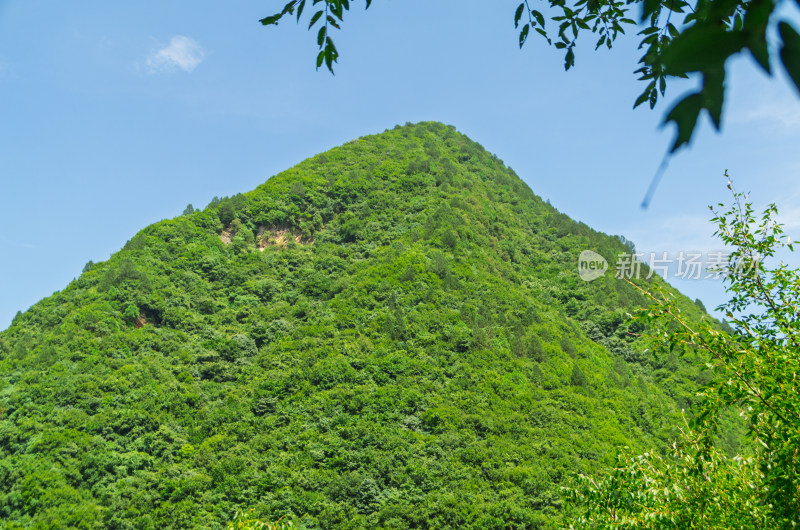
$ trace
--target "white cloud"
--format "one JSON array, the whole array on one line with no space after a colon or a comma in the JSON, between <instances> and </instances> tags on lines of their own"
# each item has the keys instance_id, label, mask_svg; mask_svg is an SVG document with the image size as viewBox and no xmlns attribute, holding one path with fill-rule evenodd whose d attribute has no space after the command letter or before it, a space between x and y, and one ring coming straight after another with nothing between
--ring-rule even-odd
<instances>
[{"instance_id":1,"label":"white cloud","mask_svg":"<svg viewBox=\"0 0 800 530\"><path fill-rule=\"evenodd\" d=\"M706 215L680 215L637 219L636 224L630 225L624 232L628 238L635 242L638 251L647 253L654 252L660 253L665 252L673 253L697 250L709 251L718 249L721 245L720 241L713 237L714 226L709 220L712 216L711 211Z\"/></svg>"},{"instance_id":2,"label":"white cloud","mask_svg":"<svg viewBox=\"0 0 800 530\"><path fill-rule=\"evenodd\" d=\"M784 230L793 232L792 236L800 236L797 232L800 230L800 207L791 207L784 209L779 209L779 213L777 217L778 222L784 225Z\"/></svg>"},{"instance_id":3,"label":"white cloud","mask_svg":"<svg viewBox=\"0 0 800 530\"><path fill-rule=\"evenodd\" d=\"M745 123L752 122L759 122L779 127L785 130L789 129L796 130L800 124L800 110L794 100L783 99L782 100L769 102L764 101L759 105L742 113L740 120Z\"/></svg>"},{"instance_id":4,"label":"white cloud","mask_svg":"<svg viewBox=\"0 0 800 530\"><path fill-rule=\"evenodd\" d=\"M776 78L760 78L756 81L750 81L746 87L748 91L739 96L733 98L734 104L729 115L729 122L750 125L757 125L770 128L778 132L797 132L800 128L800 106L790 80L785 79L781 75Z\"/></svg>"},{"instance_id":5,"label":"white cloud","mask_svg":"<svg viewBox=\"0 0 800 530\"><path fill-rule=\"evenodd\" d=\"M24 248L33 249L37 249L37 246L31 243L26 242L22 242L12 239L10 239L4 235L0 234L0 242L3 242L13 246Z\"/></svg>"},{"instance_id":6,"label":"white cloud","mask_svg":"<svg viewBox=\"0 0 800 530\"><path fill-rule=\"evenodd\" d=\"M146 60L146 65L149 73L168 72L180 69L186 72L191 72L205 59L205 52L201 45L195 40L185 36L179 35L171 37L170 44L150 54Z\"/></svg>"}]
</instances>

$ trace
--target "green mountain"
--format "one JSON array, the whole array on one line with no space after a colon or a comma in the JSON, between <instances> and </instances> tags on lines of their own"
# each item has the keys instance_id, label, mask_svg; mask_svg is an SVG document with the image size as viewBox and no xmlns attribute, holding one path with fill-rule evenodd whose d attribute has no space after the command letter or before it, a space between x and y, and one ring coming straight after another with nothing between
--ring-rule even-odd
<instances>
[{"instance_id":1,"label":"green mountain","mask_svg":"<svg viewBox=\"0 0 800 530\"><path fill-rule=\"evenodd\" d=\"M611 263L633 247L623 238L605 235L568 218L540 199L496 157L449 126L421 123L354 140L279 174L251 192L214 201L206 208L146 227L105 263L94 264L69 286L19 315L0 337L0 515L6 528L219 528L246 509L267 520L287 515L309 528L554 528L564 513L559 490L575 472L602 472L622 445L638 450L663 445L681 408L690 408L694 389L707 376L678 357L653 358L624 315L646 302L635 288L609 273L589 283L579 279L577 264L581 250L595 250ZM688 318L700 319L703 311L682 298Z\"/></svg>"}]
</instances>

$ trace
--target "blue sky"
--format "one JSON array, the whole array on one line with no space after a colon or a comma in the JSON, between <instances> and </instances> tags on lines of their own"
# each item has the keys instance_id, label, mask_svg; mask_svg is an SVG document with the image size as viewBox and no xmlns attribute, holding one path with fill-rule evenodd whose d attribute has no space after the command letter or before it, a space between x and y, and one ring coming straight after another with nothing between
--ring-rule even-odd
<instances>
[{"instance_id":1,"label":"blue sky","mask_svg":"<svg viewBox=\"0 0 800 530\"><path fill-rule=\"evenodd\" d=\"M674 132L658 128L666 107L630 110L641 87L632 74L640 54L635 37L621 40L612 52L580 48L574 70L564 73L562 55L535 38L520 52L513 26L514 1L484 1L376 0L366 14L358 4L335 39L342 56L334 77L314 70L314 36L291 22L264 29L257 20L281 8L282 1L196 2L35 2L0 0L0 271L0 330L8 325L14 314L67 285L89 260L104 261L140 229L153 222L180 214L188 202L202 208L214 197L246 191L309 156L355 138L410 121L435 120L453 125L504 160L539 194L563 212L601 231L627 236L643 251L716 250L707 205L728 199L722 175L727 168L741 191L751 190L755 203L777 202L790 233L800 235L800 100L781 74L768 79L745 57L732 61L723 135L704 124L692 147L673 158L648 211L639 206ZM726 300L719 281L675 281L683 291L712 307ZM692 84L670 86L673 99Z\"/></svg>"}]
</instances>

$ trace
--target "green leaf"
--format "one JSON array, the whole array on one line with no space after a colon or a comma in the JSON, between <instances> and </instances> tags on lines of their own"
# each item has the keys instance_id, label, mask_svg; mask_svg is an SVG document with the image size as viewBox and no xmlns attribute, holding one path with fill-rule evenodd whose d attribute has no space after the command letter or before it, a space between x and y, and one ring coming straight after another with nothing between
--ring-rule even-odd
<instances>
[{"instance_id":1,"label":"green leaf","mask_svg":"<svg viewBox=\"0 0 800 530\"><path fill-rule=\"evenodd\" d=\"M567 52L565 58L565 70L569 70L573 65L574 67L574 58L575 60L574 52L572 47L570 47Z\"/></svg>"},{"instance_id":2,"label":"green leaf","mask_svg":"<svg viewBox=\"0 0 800 530\"><path fill-rule=\"evenodd\" d=\"M658 35L654 34L652 34L643 39L640 45L640 46L647 45L655 43L658 38Z\"/></svg>"},{"instance_id":3,"label":"green leaf","mask_svg":"<svg viewBox=\"0 0 800 530\"><path fill-rule=\"evenodd\" d=\"M703 86L704 106L708 111L714 124L716 129L719 130L721 125L721 118L724 96L724 85L725 71L723 67L705 72L703 79Z\"/></svg>"},{"instance_id":4,"label":"green leaf","mask_svg":"<svg viewBox=\"0 0 800 530\"><path fill-rule=\"evenodd\" d=\"M327 36L326 47L330 48L333 54L335 61L338 57L338 51L335 46L331 38Z\"/></svg>"},{"instance_id":5,"label":"green leaf","mask_svg":"<svg viewBox=\"0 0 800 530\"><path fill-rule=\"evenodd\" d=\"M329 9L332 14L341 20L342 18L342 5L338 1L334 0L329 0Z\"/></svg>"},{"instance_id":6,"label":"green leaf","mask_svg":"<svg viewBox=\"0 0 800 530\"><path fill-rule=\"evenodd\" d=\"M319 10L311 17L308 28L309 29L317 22L324 13L324 12L325 11Z\"/></svg>"},{"instance_id":7,"label":"green leaf","mask_svg":"<svg viewBox=\"0 0 800 530\"><path fill-rule=\"evenodd\" d=\"M547 36L547 34L545 30L537 27L535 30L537 32L548 40L549 43L550 41L550 40Z\"/></svg>"},{"instance_id":8,"label":"green leaf","mask_svg":"<svg viewBox=\"0 0 800 530\"><path fill-rule=\"evenodd\" d=\"M548 44L552 44L552 42L550 38L548 37L546 32L541 28L535 28L535 31L541 35L547 40Z\"/></svg>"},{"instance_id":9,"label":"green leaf","mask_svg":"<svg viewBox=\"0 0 800 530\"><path fill-rule=\"evenodd\" d=\"M643 21L661 9L662 5L661 0L644 0L642 3L643 8L642 10L641 21Z\"/></svg>"},{"instance_id":10,"label":"green leaf","mask_svg":"<svg viewBox=\"0 0 800 530\"><path fill-rule=\"evenodd\" d=\"M598 41L595 49L597 49L603 45L606 39L606 35L603 35Z\"/></svg>"},{"instance_id":11,"label":"green leaf","mask_svg":"<svg viewBox=\"0 0 800 530\"><path fill-rule=\"evenodd\" d=\"M763 39L769 23L769 20L775 7L775 3L771 0L751 0L745 13L744 18L744 29L748 31L751 35L757 36Z\"/></svg>"},{"instance_id":12,"label":"green leaf","mask_svg":"<svg viewBox=\"0 0 800 530\"><path fill-rule=\"evenodd\" d=\"M302 1L299 3L297 12L296 17L298 23L300 19L305 6L306 0L301 0Z\"/></svg>"},{"instance_id":13,"label":"green leaf","mask_svg":"<svg viewBox=\"0 0 800 530\"><path fill-rule=\"evenodd\" d=\"M680 34L676 27L671 23L667 23L667 29L671 37L675 38L676 37Z\"/></svg>"},{"instance_id":14,"label":"green leaf","mask_svg":"<svg viewBox=\"0 0 800 530\"><path fill-rule=\"evenodd\" d=\"M753 57L766 73L771 74L770 58L769 49L766 39L767 30L770 18L775 7L775 3L771 0L751 0L744 14L743 28L743 32L747 37L747 41L746 45L750 51Z\"/></svg>"},{"instance_id":15,"label":"green leaf","mask_svg":"<svg viewBox=\"0 0 800 530\"><path fill-rule=\"evenodd\" d=\"M697 71L703 71L723 65L730 56L739 51L745 46L744 34L726 31L725 28L710 22L705 24L697 24L687 29L667 45L662 54L662 59L667 74L676 75Z\"/></svg>"},{"instance_id":16,"label":"green leaf","mask_svg":"<svg viewBox=\"0 0 800 530\"><path fill-rule=\"evenodd\" d=\"M656 82L651 82L648 86L636 100L633 109L645 102L650 98L650 94Z\"/></svg>"},{"instance_id":17,"label":"green leaf","mask_svg":"<svg viewBox=\"0 0 800 530\"><path fill-rule=\"evenodd\" d=\"M783 44L780 50L780 55L783 66L792 79L797 89L800 90L800 36L794 28L785 21L781 21L778 26L779 31Z\"/></svg>"},{"instance_id":18,"label":"green leaf","mask_svg":"<svg viewBox=\"0 0 800 530\"><path fill-rule=\"evenodd\" d=\"M703 107L703 103L704 99L701 93L693 93L686 97L675 105L666 117L665 124L671 121L675 123L678 128L676 138L670 152L674 152L682 146L689 143L693 134L699 114Z\"/></svg>"},{"instance_id":19,"label":"green leaf","mask_svg":"<svg viewBox=\"0 0 800 530\"><path fill-rule=\"evenodd\" d=\"M678 13L683 13L684 9L690 4L682 0L671 0L663 4L666 7L671 11Z\"/></svg>"},{"instance_id":20,"label":"green leaf","mask_svg":"<svg viewBox=\"0 0 800 530\"><path fill-rule=\"evenodd\" d=\"M262 25L270 25L275 24L276 26L281 17L282 19L282 14L277 14L275 15L269 16L262 19L260 19L260 23L262 23Z\"/></svg>"},{"instance_id":21,"label":"green leaf","mask_svg":"<svg viewBox=\"0 0 800 530\"><path fill-rule=\"evenodd\" d=\"M518 26L524 10L524 3L521 3L518 7L515 13L514 20L515 28L519 27Z\"/></svg>"},{"instance_id":22,"label":"green leaf","mask_svg":"<svg viewBox=\"0 0 800 530\"><path fill-rule=\"evenodd\" d=\"M298 3L298 0L290 0L284 7L282 11L282 14L292 13L296 4Z\"/></svg>"},{"instance_id":23,"label":"green leaf","mask_svg":"<svg viewBox=\"0 0 800 530\"><path fill-rule=\"evenodd\" d=\"M525 24L522 29L520 33L519 40L519 44L520 48L522 48L527 38L529 32L530 26L529 24Z\"/></svg>"}]
</instances>

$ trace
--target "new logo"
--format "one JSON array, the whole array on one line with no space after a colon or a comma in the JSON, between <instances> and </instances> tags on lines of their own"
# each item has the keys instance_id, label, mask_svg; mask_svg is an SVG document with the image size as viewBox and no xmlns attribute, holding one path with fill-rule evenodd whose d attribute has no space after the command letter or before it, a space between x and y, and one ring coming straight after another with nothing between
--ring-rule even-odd
<instances>
[{"instance_id":1,"label":"new logo","mask_svg":"<svg viewBox=\"0 0 800 530\"><path fill-rule=\"evenodd\" d=\"M602 255L590 250L585 250L580 253L578 264L578 273L581 279L588 282L603 276L608 268L608 262Z\"/></svg>"}]
</instances>

